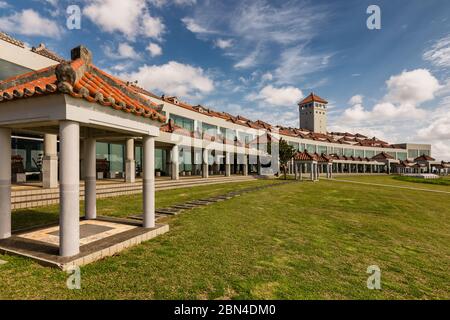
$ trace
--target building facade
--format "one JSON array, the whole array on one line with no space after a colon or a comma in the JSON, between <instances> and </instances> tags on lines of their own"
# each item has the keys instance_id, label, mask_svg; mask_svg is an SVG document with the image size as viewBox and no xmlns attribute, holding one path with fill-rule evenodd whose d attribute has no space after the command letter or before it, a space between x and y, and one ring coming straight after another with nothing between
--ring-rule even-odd
<instances>
[{"instance_id":1,"label":"building facade","mask_svg":"<svg viewBox=\"0 0 450 320\"><path fill-rule=\"evenodd\" d=\"M412 162L420 156L432 157L431 146L426 144L391 144L374 137L368 137L361 134L334 132L327 132L327 101L313 92L299 103L300 128L291 128L269 124L260 120L252 120L241 116L213 110L205 106L188 104L177 97L153 94L131 83L111 77L115 82L138 97L158 106L158 111L166 117L167 121L160 129L160 133L155 142L155 167L157 176L169 176L176 180L181 176L199 175L206 178L210 175L253 174L273 175L279 172L278 161L270 156L276 153L275 145L266 142L284 139L299 152L322 155L333 155L335 163L333 169L337 172L352 172L352 167L338 167L338 162L355 164L367 165L374 164L377 155L385 154L394 165L406 161ZM22 166L26 180L40 179L52 181L43 184L52 187L57 181L58 154L59 150L58 136L44 135L23 131L12 132L12 154ZM131 181L142 172L143 155L142 142L139 138L122 140L106 136L102 139L97 139L96 148L98 178L123 178ZM21 74L60 64L64 59L53 53L42 45L29 49L22 42L0 32L0 95L3 94L2 99L8 99L8 94L2 91L2 81ZM385 160L378 162L383 168L380 172L388 172ZM289 171L294 172L294 159ZM81 156L81 169L84 161ZM90 92L91 96L99 93ZM269 151L267 145L273 146Z\"/></svg>"}]
</instances>

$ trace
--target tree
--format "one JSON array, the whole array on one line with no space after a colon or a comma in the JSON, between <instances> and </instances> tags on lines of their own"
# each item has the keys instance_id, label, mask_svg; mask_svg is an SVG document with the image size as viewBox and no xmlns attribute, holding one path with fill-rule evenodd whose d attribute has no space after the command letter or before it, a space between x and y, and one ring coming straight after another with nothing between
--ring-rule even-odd
<instances>
[{"instance_id":1,"label":"tree","mask_svg":"<svg viewBox=\"0 0 450 320\"><path fill-rule=\"evenodd\" d=\"M287 143L284 139L280 139L279 144L279 157L280 165L284 173L284 179L286 180L288 162L293 158L296 152L295 148Z\"/></svg>"}]
</instances>

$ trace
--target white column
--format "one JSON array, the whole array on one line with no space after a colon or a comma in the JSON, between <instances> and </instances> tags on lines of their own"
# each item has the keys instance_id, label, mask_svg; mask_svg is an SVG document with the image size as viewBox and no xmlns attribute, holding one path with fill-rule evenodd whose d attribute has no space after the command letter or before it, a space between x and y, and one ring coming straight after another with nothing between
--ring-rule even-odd
<instances>
[{"instance_id":1,"label":"white column","mask_svg":"<svg viewBox=\"0 0 450 320\"><path fill-rule=\"evenodd\" d=\"M303 170L304 164L302 163L300 163L299 172L299 180L302 181L303 179Z\"/></svg>"},{"instance_id":2,"label":"white column","mask_svg":"<svg viewBox=\"0 0 450 320\"><path fill-rule=\"evenodd\" d=\"M315 169L314 170L314 165L312 161L310 164L310 177L311 181L314 181L315 177L314 171Z\"/></svg>"},{"instance_id":3,"label":"white column","mask_svg":"<svg viewBox=\"0 0 450 320\"><path fill-rule=\"evenodd\" d=\"M179 180L179 149L178 145L174 145L172 148L171 153L171 179L174 180Z\"/></svg>"},{"instance_id":4,"label":"white column","mask_svg":"<svg viewBox=\"0 0 450 320\"><path fill-rule=\"evenodd\" d=\"M391 170L390 166L390 163L388 160L387 165L387 173L388 175L392 172L390 172Z\"/></svg>"},{"instance_id":5,"label":"white column","mask_svg":"<svg viewBox=\"0 0 450 320\"><path fill-rule=\"evenodd\" d=\"M208 178L209 176L209 154L208 149L203 149L202 152L202 177L204 178Z\"/></svg>"},{"instance_id":6,"label":"white column","mask_svg":"<svg viewBox=\"0 0 450 320\"><path fill-rule=\"evenodd\" d=\"M58 188L58 166L57 143L57 135L49 134L44 134L44 153L42 165L42 178L43 188Z\"/></svg>"},{"instance_id":7,"label":"white column","mask_svg":"<svg viewBox=\"0 0 450 320\"><path fill-rule=\"evenodd\" d=\"M294 162L294 172L295 180L298 180L298 163L296 162Z\"/></svg>"},{"instance_id":8,"label":"white column","mask_svg":"<svg viewBox=\"0 0 450 320\"><path fill-rule=\"evenodd\" d=\"M151 228L155 227L155 160L155 138L150 136L144 136L143 139L143 194L143 228Z\"/></svg>"},{"instance_id":9,"label":"white column","mask_svg":"<svg viewBox=\"0 0 450 320\"><path fill-rule=\"evenodd\" d=\"M84 176L85 184L85 218L89 220L92 219L96 219L97 214L96 207L96 139L88 137L84 142L84 150L85 172L85 178Z\"/></svg>"},{"instance_id":10,"label":"white column","mask_svg":"<svg viewBox=\"0 0 450 320\"><path fill-rule=\"evenodd\" d=\"M80 128L79 123L71 121L60 121L60 137L60 255L65 257L79 254L79 179L79 165L80 144L79 140Z\"/></svg>"},{"instance_id":11,"label":"white column","mask_svg":"<svg viewBox=\"0 0 450 320\"><path fill-rule=\"evenodd\" d=\"M11 130L7 128L0 128L0 199L0 239L5 239L11 237Z\"/></svg>"},{"instance_id":12,"label":"white column","mask_svg":"<svg viewBox=\"0 0 450 320\"><path fill-rule=\"evenodd\" d=\"M231 176L231 153L229 152L225 152L225 176L227 177Z\"/></svg>"},{"instance_id":13,"label":"white column","mask_svg":"<svg viewBox=\"0 0 450 320\"><path fill-rule=\"evenodd\" d=\"M126 160L125 167L126 165L125 174L125 182L130 183L134 183L135 181L136 171L135 152L135 148L134 139L130 138L132 139L127 139L126 144Z\"/></svg>"},{"instance_id":14,"label":"white column","mask_svg":"<svg viewBox=\"0 0 450 320\"><path fill-rule=\"evenodd\" d=\"M248 175L248 157L247 155L243 155L243 175L246 176Z\"/></svg>"}]
</instances>

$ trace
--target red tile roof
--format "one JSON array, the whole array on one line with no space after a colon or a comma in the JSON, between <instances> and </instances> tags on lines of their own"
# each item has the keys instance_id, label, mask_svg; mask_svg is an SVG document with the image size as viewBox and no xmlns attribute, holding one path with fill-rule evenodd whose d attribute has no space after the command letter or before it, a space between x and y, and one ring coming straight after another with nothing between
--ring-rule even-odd
<instances>
[{"instance_id":1,"label":"red tile roof","mask_svg":"<svg viewBox=\"0 0 450 320\"><path fill-rule=\"evenodd\" d=\"M424 154L414 159L414 161L435 161L435 159L431 157Z\"/></svg>"},{"instance_id":2,"label":"red tile roof","mask_svg":"<svg viewBox=\"0 0 450 320\"><path fill-rule=\"evenodd\" d=\"M72 52L72 61L68 62L63 62L57 65L10 78L0 82L0 102L4 102L16 99L35 97L46 94L64 93L76 98L82 99L128 113L158 121L165 122L165 117L158 112L158 105L143 97L137 94L135 90L131 89L120 80L106 73L94 66L91 62L90 52L85 47L77 47Z\"/></svg>"},{"instance_id":3,"label":"red tile roof","mask_svg":"<svg viewBox=\"0 0 450 320\"><path fill-rule=\"evenodd\" d=\"M328 104L328 102L324 99L316 95L312 92L311 91L310 95L309 95L303 99L303 100L299 102L299 105L305 104L311 102L317 102L325 104Z\"/></svg>"},{"instance_id":4,"label":"red tile roof","mask_svg":"<svg viewBox=\"0 0 450 320\"><path fill-rule=\"evenodd\" d=\"M385 153L386 152L382 152L378 154L373 157L372 156L372 160L382 160L391 159L395 159L394 157L389 154Z\"/></svg>"}]
</instances>

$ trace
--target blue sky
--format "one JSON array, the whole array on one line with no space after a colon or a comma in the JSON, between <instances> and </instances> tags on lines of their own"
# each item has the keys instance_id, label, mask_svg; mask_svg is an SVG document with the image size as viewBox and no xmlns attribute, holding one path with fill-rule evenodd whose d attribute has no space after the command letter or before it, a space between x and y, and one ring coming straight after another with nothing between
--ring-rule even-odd
<instances>
[{"instance_id":1,"label":"blue sky","mask_svg":"<svg viewBox=\"0 0 450 320\"><path fill-rule=\"evenodd\" d=\"M372 1L358 0L336 1L275 1L129 0L125 1L105 0L36 0L22 1L0 0L0 28L31 45L43 42L54 51L67 58L72 47L83 44L93 51L95 64L128 80L138 80L139 85L158 94L163 93L176 95L182 100L277 124L298 126L297 100L313 91L330 101L329 118L329 130L357 131L393 142L415 141L433 144L433 154L450 159L450 2L445 0L420 0ZM66 7L75 4L82 10L80 30L68 30L66 26ZM366 26L367 6L377 4L381 10L381 30L369 30Z\"/></svg>"}]
</instances>

